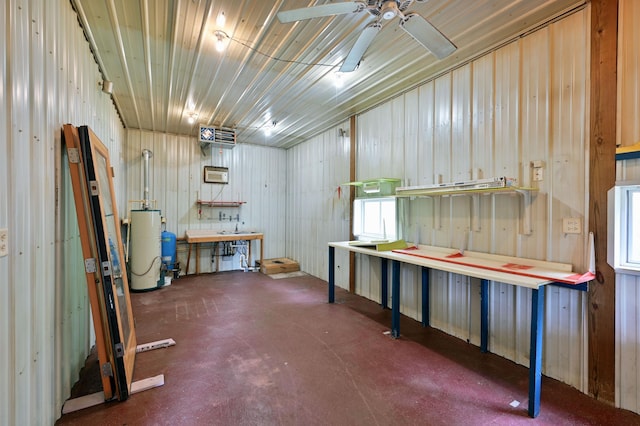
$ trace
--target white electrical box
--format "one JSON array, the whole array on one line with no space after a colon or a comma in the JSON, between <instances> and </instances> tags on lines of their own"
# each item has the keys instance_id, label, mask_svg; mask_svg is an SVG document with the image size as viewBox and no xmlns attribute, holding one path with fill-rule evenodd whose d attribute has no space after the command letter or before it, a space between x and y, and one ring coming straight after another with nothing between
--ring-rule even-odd
<instances>
[{"instance_id":1,"label":"white electrical box","mask_svg":"<svg viewBox=\"0 0 640 426\"><path fill-rule=\"evenodd\" d=\"M228 184L228 168L224 167L204 166L204 172L203 179L205 183Z\"/></svg>"}]
</instances>

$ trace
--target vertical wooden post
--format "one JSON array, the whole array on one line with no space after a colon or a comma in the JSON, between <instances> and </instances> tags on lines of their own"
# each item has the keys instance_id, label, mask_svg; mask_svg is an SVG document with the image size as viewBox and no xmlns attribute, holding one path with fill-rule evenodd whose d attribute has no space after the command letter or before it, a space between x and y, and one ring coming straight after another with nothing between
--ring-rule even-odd
<instances>
[{"instance_id":1,"label":"vertical wooden post","mask_svg":"<svg viewBox=\"0 0 640 426\"><path fill-rule=\"evenodd\" d=\"M356 157L357 153L356 144L356 117L351 115L349 129L350 127L350 181L353 182L356 180ZM349 213L349 240L354 240L355 238L353 231L353 206L356 193L356 189L353 185L349 185ZM349 254L349 290L351 293L355 293L355 278L356 266L355 253L350 251Z\"/></svg>"},{"instance_id":2,"label":"vertical wooden post","mask_svg":"<svg viewBox=\"0 0 640 426\"><path fill-rule=\"evenodd\" d=\"M589 331L588 358L589 393L597 399L613 403L615 399L615 274L607 262L607 190L615 184L616 113L617 103L616 97L617 73L617 38L618 0L591 0L591 61L589 187L589 230L594 233L595 245L596 279L589 285L588 322Z\"/></svg>"}]
</instances>

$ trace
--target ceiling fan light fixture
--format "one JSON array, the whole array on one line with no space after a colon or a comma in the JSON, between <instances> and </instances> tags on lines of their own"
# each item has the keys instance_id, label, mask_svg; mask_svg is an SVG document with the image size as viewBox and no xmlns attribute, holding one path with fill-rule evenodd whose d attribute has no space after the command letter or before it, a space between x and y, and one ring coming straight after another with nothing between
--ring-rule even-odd
<instances>
[{"instance_id":1,"label":"ceiling fan light fixture","mask_svg":"<svg viewBox=\"0 0 640 426\"><path fill-rule=\"evenodd\" d=\"M384 20L389 20L399 15L400 11L399 12L397 1L393 0L390 0L385 2L382 6L380 10L381 15Z\"/></svg>"}]
</instances>

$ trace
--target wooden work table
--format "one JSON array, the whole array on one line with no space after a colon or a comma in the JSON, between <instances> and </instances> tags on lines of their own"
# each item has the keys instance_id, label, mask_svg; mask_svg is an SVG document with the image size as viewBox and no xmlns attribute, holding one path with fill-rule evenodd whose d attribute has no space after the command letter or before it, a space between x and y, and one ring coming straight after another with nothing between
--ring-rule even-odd
<instances>
[{"instance_id":1,"label":"wooden work table","mask_svg":"<svg viewBox=\"0 0 640 426\"><path fill-rule=\"evenodd\" d=\"M544 305L545 285L557 285L583 291L587 291L587 282L594 278L592 273L580 274L573 273L571 264L566 264L465 251L463 254L453 249L428 246L388 251L378 251L374 248L355 246L346 242L329 242L329 269L328 302L335 303L335 248L381 258L381 303L383 308L387 308L388 294L388 261L392 260L392 314L391 335L395 338L400 337L400 264L405 263L422 267L422 323L425 327L430 325L429 291L430 269L435 269L481 279L481 351L488 352L489 326L489 281L495 281L531 289L531 317L528 415L535 418L539 413L541 384Z\"/></svg>"},{"instance_id":2,"label":"wooden work table","mask_svg":"<svg viewBox=\"0 0 640 426\"><path fill-rule=\"evenodd\" d=\"M251 266L251 240L260 240L260 264L262 265L263 261L264 247L264 237L263 233L249 232L250 233L228 232L214 230L199 229L195 230L187 230L185 233L185 239L189 246L185 275L189 273L190 262L192 245L195 244L196 248L196 274L200 273L199 266L199 243L239 241L248 241L248 255L247 264Z\"/></svg>"}]
</instances>

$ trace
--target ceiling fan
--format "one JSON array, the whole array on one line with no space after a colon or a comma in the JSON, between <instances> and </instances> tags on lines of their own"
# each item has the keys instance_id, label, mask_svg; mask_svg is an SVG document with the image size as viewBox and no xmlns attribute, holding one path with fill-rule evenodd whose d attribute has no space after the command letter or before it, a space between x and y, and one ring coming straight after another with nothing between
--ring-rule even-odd
<instances>
[{"instance_id":1,"label":"ceiling fan","mask_svg":"<svg viewBox=\"0 0 640 426\"><path fill-rule=\"evenodd\" d=\"M407 8L411 6L414 0L370 0L366 1L354 1L331 3L279 12L277 16L281 23L286 23L314 18L350 13L358 13L365 10L375 17L375 21L369 24L362 32L348 54L339 71L344 72L351 72L356 69L362 57L378 32L382 27L383 21L398 17L400 27L439 59L446 57L456 50L456 46L426 19L415 13L405 12ZM424 3L429 0L415 0L420 3Z\"/></svg>"}]
</instances>

